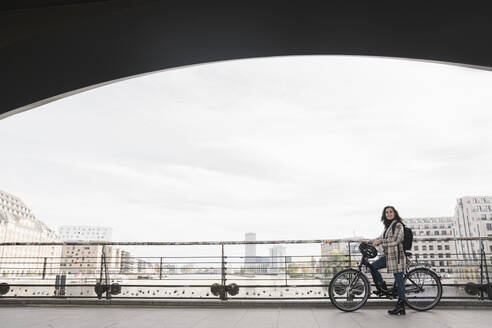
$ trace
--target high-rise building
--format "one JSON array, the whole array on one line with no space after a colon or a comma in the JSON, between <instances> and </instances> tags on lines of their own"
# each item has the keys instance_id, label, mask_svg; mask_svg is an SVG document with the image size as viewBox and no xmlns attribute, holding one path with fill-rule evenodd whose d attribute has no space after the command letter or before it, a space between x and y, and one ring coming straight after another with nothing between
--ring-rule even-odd
<instances>
[{"instance_id":1,"label":"high-rise building","mask_svg":"<svg viewBox=\"0 0 492 328\"><path fill-rule=\"evenodd\" d=\"M270 254L271 262L270 268L272 273L277 273L281 270L279 269L285 267L286 257L286 248L283 246L279 245L275 245L269 249Z\"/></svg>"},{"instance_id":2,"label":"high-rise building","mask_svg":"<svg viewBox=\"0 0 492 328\"><path fill-rule=\"evenodd\" d=\"M456 235L462 237L492 237L492 196L465 196L457 199L455 209L455 215L457 222L455 229ZM460 277L467 280L478 280L479 276L477 266L480 261L481 244L479 241L461 240L457 242L457 254L464 259L464 267L462 267L462 273ZM483 244L485 252L492 252L492 242L483 240Z\"/></svg>"},{"instance_id":3,"label":"high-rise building","mask_svg":"<svg viewBox=\"0 0 492 328\"><path fill-rule=\"evenodd\" d=\"M245 263L252 263L256 262L256 244L245 244ZM245 241L256 241L256 233L246 233L245 236Z\"/></svg>"},{"instance_id":4,"label":"high-rise building","mask_svg":"<svg viewBox=\"0 0 492 328\"><path fill-rule=\"evenodd\" d=\"M271 265L271 258L268 256L257 256L256 249L256 244L245 244L245 264L244 268L246 271L246 273L254 274L267 273ZM256 241L256 233L245 233L245 241Z\"/></svg>"},{"instance_id":5,"label":"high-rise building","mask_svg":"<svg viewBox=\"0 0 492 328\"><path fill-rule=\"evenodd\" d=\"M36 218L32 212L24 203L20 198L6 192L0 191L0 242L61 242L61 240L54 231L48 228L46 224ZM61 254L62 246L34 246L0 246L0 273L4 275L29 275L34 276L43 274L50 275L58 273L58 264Z\"/></svg>"},{"instance_id":6,"label":"high-rise building","mask_svg":"<svg viewBox=\"0 0 492 328\"><path fill-rule=\"evenodd\" d=\"M457 219L457 224L456 229L457 235L464 237L492 237L492 196L466 196L458 199L455 208L455 215ZM458 241L458 253L462 255L465 260L475 260L480 258L480 248L481 246L479 241ZM488 241L484 241L484 247L486 252L492 252L492 243Z\"/></svg>"},{"instance_id":7,"label":"high-rise building","mask_svg":"<svg viewBox=\"0 0 492 328\"><path fill-rule=\"evenodd\" d=\"M418 262L425 262L430 264L442 276L449 276L457 271L456 263L457 251L457 242L454 240L438 240L442 237L455 237L456 217L420 217L418 218L404 218L403 221L406 226L412 229L414 237L429 238L436 238L436 241L422 241L416 238L413 243L411 252L414 259Z\"/></svg>"}]
</instances>

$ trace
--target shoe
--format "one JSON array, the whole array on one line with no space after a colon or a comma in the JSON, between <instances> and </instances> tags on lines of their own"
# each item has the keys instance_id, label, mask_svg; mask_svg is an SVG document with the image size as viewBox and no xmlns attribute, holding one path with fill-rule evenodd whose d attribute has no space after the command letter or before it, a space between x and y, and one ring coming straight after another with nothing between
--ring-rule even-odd
<instances>
[{"instance_id":1,"label":"shoe","mask_svg":"<svg viewBox=\"0 0 492 328\"><path fill-rule=\"evenodd\" d=\"M398 300L398 301L394 309L388 311L389 314L396 315L400 314L401 315L405 315L405 301L403 300Z\"/></svg>"},{"instance_id":2,"label":"shoe","mask_svg":"<svg viewBox=\"0 0 492 328\"><path fill-rule=\"evenodd\" d=\"M373 295L374 294L378 296L381 296L385 294L385 292L387 289L387 287L386 282L383 282L381 286L378 287L381 288L375 291L373 291Z\"/></svg>"}]
</instances>

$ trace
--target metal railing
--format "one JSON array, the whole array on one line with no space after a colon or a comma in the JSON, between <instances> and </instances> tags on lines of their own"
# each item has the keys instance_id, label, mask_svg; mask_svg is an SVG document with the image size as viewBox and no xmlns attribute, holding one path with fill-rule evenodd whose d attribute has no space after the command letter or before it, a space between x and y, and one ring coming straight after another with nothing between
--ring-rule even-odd
<instances>
[{"instance_id":1,"label":"metal railing","mask_svg":"<svg viewBox=\"0 0 492 328\"><path fill-rule=\"evenodd\" d=\"M361 258L356 240L338 239L334 240L228 241L206 242L76 242L54 243L18 242L0 243L0 298L82 298L155 299L235 299L242 300L265 299L277 300L308 299L328 300L328 287L332 276L342 269L356 265ZM421 242L434 242L442 249L424 254L420 250L409 259L409 267L423 265L429 266L440 276L444 291L442 299L466 299L487 300L491 298L488 272L492 267L492 253L486 251L485 245L492 244L492 238L414 238L414 245L422 245ZM320 251L313 255L312 251L295 255L257 256L227 255L242 253L247 245L297 245L296 250L302 246L320 247ZM217 247L210 256L168 256L170 248L187 246ZM474 241L481 245L479 252L465 253L452 249L446 250L443 243L450 241ZM144 247L144 253L154 247L163 247L162 256L131 256L129 252L115 247ZM382 272L386 281L392 284L392 276L386 275ZM42 256L38 254L56 254Z\"/></svg>"}]
</instances>

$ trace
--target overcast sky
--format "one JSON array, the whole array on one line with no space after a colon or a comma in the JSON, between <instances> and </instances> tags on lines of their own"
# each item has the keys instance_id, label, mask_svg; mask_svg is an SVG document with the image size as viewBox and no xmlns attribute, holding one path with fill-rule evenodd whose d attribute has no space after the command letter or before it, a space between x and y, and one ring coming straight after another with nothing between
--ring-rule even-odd
<instances>
[{"instance_id":1,"label":"overcast sky","mask_svg":"<svg viewBox=\"0 0 492 328\"><path fill-rule=\"evenodd\" d=\"M381 232L380 216L384 205L393 204L403 217L452 216L457 197L468 195L490 195L492 191L492 72L449 65L383 58L329 56L301 56L228 61L164 71L100 87L0 120L1 159L0 164L0 189L19 196L39 219L55 230L60 224L113 226L113 241L163 241L244 240L244 232L257 232L257 240L278 239L324 239L357 236L373 237Z\"/></svg>"}]
</instances>

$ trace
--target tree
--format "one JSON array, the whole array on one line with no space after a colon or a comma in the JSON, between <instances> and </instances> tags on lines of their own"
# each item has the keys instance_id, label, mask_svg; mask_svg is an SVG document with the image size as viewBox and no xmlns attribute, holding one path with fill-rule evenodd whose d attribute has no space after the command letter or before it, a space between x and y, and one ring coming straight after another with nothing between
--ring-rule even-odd
<instances>
[{"instance_id":1,"label":"tree","mask_svg":"<svg viewBox=\"0 0 492 328\"><path fill-rule=\"evenodd\" d=\"M323 274L323 278L327 279L333 277L335 274L348 266L349 266L353 263L349 263L348 252L347 250L338 250L334 249L336 250L332 250L328 256L323 256L321 260L322 264Z\"/></svg>"}]
</instances>

